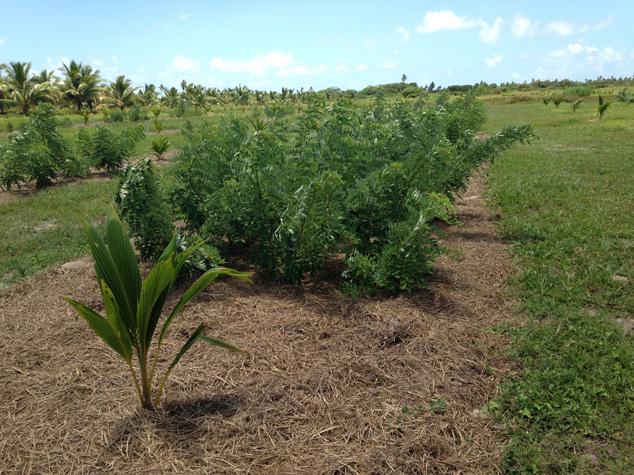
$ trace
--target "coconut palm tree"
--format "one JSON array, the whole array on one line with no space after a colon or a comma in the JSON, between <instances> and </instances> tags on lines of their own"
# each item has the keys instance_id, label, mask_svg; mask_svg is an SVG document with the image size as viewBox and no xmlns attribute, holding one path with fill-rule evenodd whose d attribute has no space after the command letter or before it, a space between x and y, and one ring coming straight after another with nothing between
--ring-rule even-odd
<instances>
[{"instance_id":1,"label":"coconut palm tree","mask_svg":"<svg viewBox=\"0 0 634 475\"><path fill-rule=\"evenodd\" d=\"M179 94L178 90L174 87L168 89L164 86L160 84L160 89L163 94L162 101L168 105L168 107L174 108L178 105L179 101Z\"/></svg>"},{"instance_id":2,"label":"coconut palm tree","mask_svg":"<svg viewBox=\"0 0 634 475\"><path fill-rule=\"evenodd\" d=\"M63 89L64 96L70 101L74 103L78 111L85 105L92 111L99 98L100 89L100 80L99 71L94 69L89 65L84 65L73 60L68 65L64 64L61 70L65 76L64 80Z\"/></svg>"},{"instance_id":3,"label":"coconut palm tree","mask_svg":"<svg viewBox=\"0 0 634 475\"><path fill-rule=\"evenodd\" d=\"M138 99L140 103L144 106L148 107L153 106L157 102L158 98L158 94L156 90L156 86L153 84L145 84L143 88L137 94Z\"/></svg>"},{"instance_id":4,"label":"coconut palm tree","mask_svg":"<svg viewBox=\"0 0 634 475\"><path fill-rule=\"evenodd\" d=\"M131 80L122 75L121 75L116 78L115 82L111 83L107 91L109 102L114 106L122 110L126 107L134 104L135 98L135 88L132 87Z\"/></svg>"},{"instance_id":5,"label":"coconut palm tree","mask_svg":"<svg viewBox=\"0 0 634 475\"><path fill-rule=\"evenodd\" d=\"M23 114L28 115L30 108L40 102L52 102L51 85L49 82L40 83L30 75L31 63L21 62L11 62L8 64L0 64L0 70L4 70L7 75L5 82L9 101L19 108Z\"/></svg>"},{"instance_id":6,"label":"coconut palm tree","mask_svg":"<svg viewBox=\"0 0 634 475\"><path fill-rule=\"evenodd\" d=\"M0 76L0 114L4 115L7 111L7 107L10 101L8 94L8 86L5 81L1 74Z\"/></svg>"}]
</instances>

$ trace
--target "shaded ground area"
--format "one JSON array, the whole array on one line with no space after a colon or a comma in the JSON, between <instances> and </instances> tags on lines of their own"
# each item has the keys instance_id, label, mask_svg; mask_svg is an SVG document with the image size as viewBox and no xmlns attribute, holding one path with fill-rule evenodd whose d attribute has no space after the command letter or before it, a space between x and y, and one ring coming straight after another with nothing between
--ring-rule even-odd
<instances>
[{"instance_id":1,"label":"shaded ground area","mask_svg":"<svg viewBox=\"0 0 634 475\"><path fill-rule=\"evenodd\" d=\"M179 364L167 390L168 405L162 413L148 414L140 411L123 364L70 311L60 297L68 294L93 304L100 301L89 260L80 260L12 287L0 297L0 458L5 473L95 473L109 471L144 473L177 472L240 473L495 473L504 447L483 407L495 394L497 385L509 367L503 356L504 340L490 328L510 318L511 306L502 296L502 281L510 269L509 259L482 198L482 179L477 177L457 204L462 224L448 229L443 243L454 251L437 261L437 274L429 291L393 298L350 300L328 285L307 288L225 282L211 288L185 311L168 341L165 355L172 355L199 321L207 322L208 333L226 338L251 352L247 358L200 345Z\"/></svg>"}]
</instances>

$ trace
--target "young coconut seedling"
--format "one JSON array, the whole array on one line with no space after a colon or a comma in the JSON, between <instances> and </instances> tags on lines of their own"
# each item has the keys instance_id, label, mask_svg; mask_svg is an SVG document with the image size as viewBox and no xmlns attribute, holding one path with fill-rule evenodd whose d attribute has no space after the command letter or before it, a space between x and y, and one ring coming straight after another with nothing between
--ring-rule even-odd
<instances>
[{"instance_id":1,"label":"young coconut seedling","mask_svg":"<svg viewBox=\"0 0 634 475\"><path fill-rule=\"evenodd\" d=\"M151 148L158 161L162 160L170 145L170 143L167 137L161 136L152 140Z\"/></svg>"},{"instance_id":2,"label":"young coconut seedling","mask_svg":"<svg viewBox=\"0 0 634 475\"><path fill-rule=\"evenodd\" d=\"M119 219L108 219L104 236L92 227L87 227L86 235L95 266L96 275L102 295L105 317L83 304L68 297L67 301L88 324L97 335L125 361L130 372L133 384L142 406L147 409L153 409L159 405L165 385L173 369L189 349L199 340L231 351L242 352L239 348L222 340L204 335L204 325L200 325L194 330L159 378L155 389L157 366L162 345L170 327L185 305L219 277L223 275L249 281L250 274L223 267L210 269L195 281L183 294L175 306L163 320L158 337L155 338L167 298L186 261L198 249L195 245L177 254L177 238L173 238L146 277L142 279L137 259L130 241Z\"/></svg>"},{"instance_id":3,"label":"young coconut seedling","mask_svg":"<svg viewBox=\"0 0 634 475\"><path fill-rule=\"evenodd\" d=\"M583 102L583 99L578 99L573 102L571 102L571 107L573 112L576 112L579 108Z\"/></svg>"},{"instance_id":4,"label":"young coconut seedling","mask_svg":"<svg viewBox=\"0 0 634 475\"><path fill-rule=\"evenodd\" d=\"M603 96L599 94L599 101L598 108L599 116L599 120L602 120L603 117L608 108L612 103L613 102L607 102L605 101Z\"/></svg>"}]
</instances>

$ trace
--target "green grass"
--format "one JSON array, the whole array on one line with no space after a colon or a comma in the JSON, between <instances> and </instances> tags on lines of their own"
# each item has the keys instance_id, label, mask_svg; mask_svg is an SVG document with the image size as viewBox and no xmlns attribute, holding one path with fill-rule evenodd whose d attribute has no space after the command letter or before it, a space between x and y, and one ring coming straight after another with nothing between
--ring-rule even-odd
<instances>
[{"instance_id":1,"label":"green grass","mask_svg":"<svg viewBox=\"0 0 634 475\"><path fill-rule=\"evenodd\" d=\"M112 200L116 184L114 180L106 181L86 181L55 186L41 191L31 196L22 197L0 205L0 290L28 276L57 264L71 260L86 253L85 239L80 232L80 218L90 222L101 221L109 213L113 213Z\"/></svg>"},{"instance_id":2,"label":"green grass","mask_svg":"<svg viewBox=\"0 0 634 475\"><path fill-rule=\"evenodd\" d=\"M501 396L492 405L505 423L510 440L503 467L507 473L634 473L634 338L624 333L617 321L634 319L634 132L634 107L614 103L601 123L597 119L596 98L591 98L575 113L564 103L558 109L540 104L489 105L489 130L506 123L528 121L535 124L539 138L530 145L510 150L490 168L489 186L492 203L502 212L501 231L511 241L520 271L513 281L514 292L528 321L524 327L507 329L513 338L511 354L520 364L520 373L503 386Z\"/></svg>"}]
</instances>

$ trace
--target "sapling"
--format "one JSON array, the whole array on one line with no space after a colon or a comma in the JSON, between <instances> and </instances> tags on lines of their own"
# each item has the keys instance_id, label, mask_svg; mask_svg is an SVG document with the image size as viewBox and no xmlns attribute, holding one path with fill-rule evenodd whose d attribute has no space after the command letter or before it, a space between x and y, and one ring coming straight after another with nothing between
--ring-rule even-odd
<instances>
[{"instance_id":1,"label":"sapling","mask_svg":"<svg viewBox=\"0 0 634 475\"><path fill-rule=\"evenodd\" d=\"M153 139L151 146L153 152L157 159L158 160L162 160L170 145L170 143L167 137L162 136Z\"/></svg>"},{"instance_id":2,"label":"sapling","mask_svg":"<svg viewBox=\"0 0 634 475\"><path fill-rule=\"evenodd\" d=\"M176 238L172 239L154 266L143 280L134 250L120 220L108 219L104 236L93 227L86 227L86 236L95 266L95 271L102 297L105 317L81 303L68 297L67 301L88 324L97 335L124 360L130 373L134 388L143 408L154 410L160 403L165 385L173 369L189 349L199 340L231 351L242 352L238 347L219 339L204 335L204 324L200 324L191 334L159 377L158 363L164 341L171 325L189 301L195 297L220 276L225 275L248 281L250 274L223 267L213 268L203 274L183 293L179 301L163 320L157 337L157 331L167 299L186 261L198 247L193 246L178 254Z\"/></svg>"},{"instance_id":3,"label":"sapling","mask_svg":"<svg viewBox=\"0 0 634 475\"><path fill-rule=\"evenodd\" d=\"M163 121L157 117L155 117L152 122L153 126L154 129L157 134L159 134L162 132L163 128Z\"/></svg>"},{"instance_id":4,"label":"sapling","mask_svg":"<svg viewBox=\"0 0 634 475\"><path fill-rule=\"evenodd\" d=\"M602 120L603 117L608 108L612 103L613 102L607 102L605 101L603 96L599 94L599 102L598 106L599 120Z\"/></svg>"}]
</instances>

